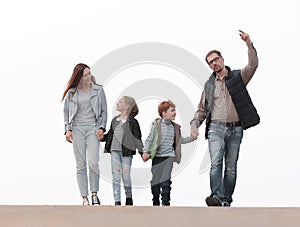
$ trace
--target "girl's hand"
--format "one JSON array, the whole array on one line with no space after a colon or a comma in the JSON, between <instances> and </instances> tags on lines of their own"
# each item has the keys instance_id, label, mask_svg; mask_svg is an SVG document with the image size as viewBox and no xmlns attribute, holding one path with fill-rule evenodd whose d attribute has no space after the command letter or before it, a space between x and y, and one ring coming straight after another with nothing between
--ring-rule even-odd
<instances>
[{"instance_id":1,"label":"girl's hand","mask_svg":"<svg viewBox=\"0 0 300 227\"><path fill-rule=\"evenodd\" d=\"M148 161L150 157L151 156L147 153L143 153L142 158L144 162Z\"/></svg>"}]
</instances>

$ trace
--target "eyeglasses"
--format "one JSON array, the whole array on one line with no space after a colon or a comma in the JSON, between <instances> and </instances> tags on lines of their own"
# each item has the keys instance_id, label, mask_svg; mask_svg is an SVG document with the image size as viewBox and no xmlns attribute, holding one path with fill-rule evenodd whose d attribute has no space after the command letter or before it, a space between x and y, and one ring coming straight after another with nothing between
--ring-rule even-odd
<instances>
[{"instance_id":1,"label":"eyeglasses","mask_svg":"<svg viewBox=\"0 0 300 227\"><path fill-rule=\"evenodd\" d=\"M213 62L215 62L215 63L219 61L221 57L219 56L216 57L207 63L210 65L212 65Z\"/></svg>"}]
</instances>

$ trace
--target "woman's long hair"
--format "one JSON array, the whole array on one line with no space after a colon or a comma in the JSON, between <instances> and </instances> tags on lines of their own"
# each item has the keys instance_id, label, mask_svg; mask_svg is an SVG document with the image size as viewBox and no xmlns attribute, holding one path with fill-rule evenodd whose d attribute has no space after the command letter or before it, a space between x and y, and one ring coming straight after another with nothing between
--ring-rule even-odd
<instances>
[{"instance_id":1,"label":"woman's long hair","mask_svg":"<svg viewBox=\"0 0 300 227\"><path fill-rule=\"evenodd\" d=\"M138 113L139 111L138 107L134 98L129 96L123 96L126 104L129 106L129 116L135 117Z\"/></svg>"},{"instance_id":2,"label":"woman's long hair","mask_svg":"<svg viewBox=\"0 0 300 227\"><path fill-rule=\"evenodd\" d=\"M70 88L75 88L75 90L77 90L79 83L83 75L83 71L87 68L90 69L90 67L85 64L81 63L78 63L74 68L72 75L67 84L67 86L63 94L61 102L62 101L63 101ZM93 80L92 78L93 82L95 82L94 79Z\"/></svg>"}]
</instances>

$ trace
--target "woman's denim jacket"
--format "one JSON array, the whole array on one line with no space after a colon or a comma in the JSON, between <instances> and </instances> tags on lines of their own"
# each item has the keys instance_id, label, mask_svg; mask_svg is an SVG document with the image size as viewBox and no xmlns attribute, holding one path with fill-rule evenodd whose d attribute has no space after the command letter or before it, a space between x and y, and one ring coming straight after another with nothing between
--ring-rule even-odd
<instances>
[{"instance_id":1,"label":"woman's denim jacket","mask_svg":"<svg viewBox=\"0 0 300 227\"><path fill-rule=\"evenodd\" d=\"M107 121L107 106L106 97L102 86L97 84L92 83L92 88L90 100L92 108L95 114L96 121L96 125L97 129L101 128L105 129ZM64 117L65 131L72 131L72 121L77 111L78 107L78 102L77 104L78 96L77 92L75 92L75 88L71 88L68 92L65 99L64 108Z\"/></svg>"}]
</instances>

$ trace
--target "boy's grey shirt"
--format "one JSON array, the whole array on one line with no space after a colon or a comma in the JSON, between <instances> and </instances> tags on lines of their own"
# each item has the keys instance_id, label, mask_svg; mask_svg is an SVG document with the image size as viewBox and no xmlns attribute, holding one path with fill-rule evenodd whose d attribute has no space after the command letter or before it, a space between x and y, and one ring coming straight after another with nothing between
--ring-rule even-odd
<instances>
[{"instance_id":1,"label":"boy's grey shirt","mask_svg":"<svg viewBox=\"0 0 300 227\"><path fill-rule=\"evenodd\" d=\"M175 157L175 153L174 146L173 147L175 135L174 127L171 121L168 121L162 118L161 123L161 133L160 144L158 144L158 148L157 150L156 157ZM145 142L144 149L143 149L146 154L150 149L153 142L154 136L154 126L153 124L150 130L150 133ZM181 144L183 144L188 143L193 141L190 136L186 137L181 137Z\"/></svg>"}]
</instances>

